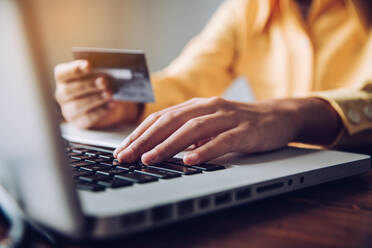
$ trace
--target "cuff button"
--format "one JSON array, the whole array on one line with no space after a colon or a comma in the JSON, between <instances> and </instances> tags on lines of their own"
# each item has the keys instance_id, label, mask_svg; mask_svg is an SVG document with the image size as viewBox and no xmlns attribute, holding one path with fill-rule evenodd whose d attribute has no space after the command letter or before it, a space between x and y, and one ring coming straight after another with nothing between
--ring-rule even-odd
<instances>
[{"instance_id":1,"label":"cuff button","mask_svg":"<svg viewBox=\"0 0 372 248\"><path fill-rule=\"evenodd\" d=\"M359 112L353 109L349 109L347 113L347 116L350 121L355 124L359 124L361 120L361 117L359 113L357 113Z\"/></svg>"},{"instance_id":2,"label":"cuff button","mask_svg":"<svg viewBox=\"0 0 372 248\"><path fill-rule=\"evenodd\" d=\"M371 121L372 121L372 104L370 104L366 105L363 109L363 111L366 117Z\"/></svg>"}]
</instances>

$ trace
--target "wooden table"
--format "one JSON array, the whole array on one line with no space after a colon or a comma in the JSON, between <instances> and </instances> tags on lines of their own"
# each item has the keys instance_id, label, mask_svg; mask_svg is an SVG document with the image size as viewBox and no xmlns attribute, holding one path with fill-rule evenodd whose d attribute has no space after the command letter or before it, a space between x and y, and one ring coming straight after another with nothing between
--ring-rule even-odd
<instances>
[{"instance_id":1,"label":"wooden table","mask_svg":"<svg viewBox=\"0 0 372 248\"><path fill-rule=\"evenodd\" d=\"M101 247L178 247L200 247L204 248L229 247L311 247L372 247L372 171L365 174L325 184L269 199L230 209L195 219L150 231L107 243L97 245ZM6 229L3 221L0 220L0 239L4 237ZM80 247L76 245L68 245L68 247ZM81 245L81 247L92 247L90 245Z\"/></svg>"}]
</instances>

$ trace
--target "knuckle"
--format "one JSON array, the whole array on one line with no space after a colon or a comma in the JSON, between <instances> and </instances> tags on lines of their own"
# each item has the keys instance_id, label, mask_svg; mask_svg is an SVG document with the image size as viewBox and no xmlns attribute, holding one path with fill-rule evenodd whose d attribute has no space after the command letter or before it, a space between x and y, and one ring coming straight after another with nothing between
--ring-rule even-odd
<instances>
[{"instance_id":1,"label":"knuckle","mask_svg":"<svg viewBox=\"0 0 372 248\"><path fill-rule=\"evenodd\" d=\"M211 105L216 105L218 106L223 104L225 100L222 98L217 96L213 96L215 97L212 97L208 99L208 103Z\"/></svg>"},{"instance_id":2,"label":"knuckle","mask_svg":"<svg viewBox=\"0 0 372 248\"><path fill-rule=\"evenodd\" d=\"M197 129L205 125L207 121L205 120L207 119L197 118L196 119L192 119L186 122L188 123L186 123L190 128L194 129Z\"/></svg>"},{"instance_id":3,"label":"knuckle","mask_svg":"<svg viewBox=\"0 0 372 248\"><path fill-rule=\"evenodd\" d=\"M55 66L54 71L55 78L58 80L58 79L63 78L67 75L68 75L71 70L73 70L73 71L77 68L79 68L73 63L75 62L68 62L66 63L62 63Z\"/></svg>"},{"instance_id":4,"label":"knuckle","mask_svg":"<svg viewBox=\"0 0 372 248\"><path fill-rule=\"evenodd\" d=\"M135 139L135 135L130 135L128 138L128 142L131 143L133 143L134 142L136 138Z\"/></svg>"},{"instance_id":5,"label":"knuckle","mask_svg":"<svg viewBox=\"0 0 372 248\"><path fill-rule=\"evenodd\" d=\"M70 92L67 85L62 83L58 83L56 87L56 93L58 93L58 95L62 98L63 98L68 95L70 94Z\"/></svg>"},{"instance_id":6,"label":"knuckle","mask_svg":"<svg viewBox=\"0 0 372 248\"><path fill-rule=\"evenodd\" d=\"M71 110L70 105L71 104L66 104L61 106L61 111L64 118L68 121L72 121L74 117L75 115L76 117L76 113L75 112Z\"/></svg>"},{"instance_id":7,"label":"knuckle","mask_svg":"<svg viewBox=\"0 0 372 248\"><path fill-rule=\"evenodd\" d=\"M55 92L54 96L56 100L60 105L63 101L64 97L64 95L59 87L57 87L55 91Z\"/></svg>"},{"instance_id":8,"label":"knuckle","mask_svg":"<svg viewBox=\"0 0 372 248\"><path fill-rule=\"evenodd\" d=\"M72 69L72 73L74 74L78 74L82 72L80 71L82 71L80 67L76 65L73 65Z\"/></svg>"},{"instance_id":9,"label":"knuckle","mask_svg":"<svg viewBox=\"0 0 372 248\"><path fill-rule=\"evenodd\" d=\"M66 121L71 122L73 121L72 115L67 111L66 110L63 106L61 109L61 111L62 115Z\"/></svg>"},{"instance_id":10,"label":"knuckle","mask_svg":"<svg viewBox=\"0 0 372 248\"><path fill-rule=\"evenodd\" d=\"M224 143L225 141L227 145L228 143L228 147L232 148L230 149L235 149L239 147L240 147L241 140L239 136L237 134L229 132L227 132L226 134L225 132Z\"/></svg>"},{"instance_id":11,"label":"knuckle","mask_svg":"<svg viewBox=\"0 0 372 248\"><path fill-rule=\"evenodd\" d=\"M145 147L146 143L146 140L142 139L138 139L132 143L129 147L133 152L136 156L140 155L141 151L141 148Z\"/></svg>"},{"instance_id":12,"label":"knuckle","mask_svg":"<svg viewBox=\"0 0 372 248\"><path fill-rule=\"evenodd\" d=\"M225 132L225 140L228 141L235 141L237 137L236 134L235 134L231 132L227 132L226 134Z\"/></svg>"},{"instance_id":13,"label":"knuckle","mask_svg":"<svg viewBox=\"0 0 372 248\"><path fill-rule=\"evenodd\" d=\"M93 80L91 80L87 79L87 80L76 81L75 86L75 91L81 92L85 92L94 89L99 89L95 84Z\"/></svg>"},{"instance_id":14,"label":"knuckle","mask_svg":"<svg viewBox=\"0 0 372 248\"><path fill-rule=\"evenodd\" d=\"M74 101L70 102L70 103L66 105L66 110L72 113L77 113L81 108L80 104L77 101Z\"/></svg>"},{"instance_id":15,"label":"knuckle","mask_svg":"<svg viewBox=\"0 0 372 248\"><path fill-rule=\"evenodd\" d=\"M158 112L157 112L150 114L147 118L148 120L152 122L153 121L157 120L160 116L161 114Z\"/></svg>"},{"instance_id":16,"label":"knuckle","mask_svg":"<svg viewBox=\"0 0 372 248\"><path fill-rule=\"evenodd\" d=\"M56 79L58 78L62 70L63 66L63 64L59 64L55 66L54 69L54 75Z\"/></svg>"},{"instance_id":17,"label":"knuckle","mask_svg":"<svg viewBox=\"0 0 372 248\"><path fill-rule=\"evenodd\" d=\"M165 123L166 124L171 123L177 119L178 115L174 112L170 112L163 114L159 119L159 120L161 123Z\"/></svg>"},{"instance_id":18,"label":"knuckle","mask_svg":"<svg viewBox=\"0 0 372 248\"><path fill-rule=\"evenodd\" d=\"M191 103L199 102L203 100L204 99L199 97L195 97L189 100Z\"/></svg>"}]
</instances>

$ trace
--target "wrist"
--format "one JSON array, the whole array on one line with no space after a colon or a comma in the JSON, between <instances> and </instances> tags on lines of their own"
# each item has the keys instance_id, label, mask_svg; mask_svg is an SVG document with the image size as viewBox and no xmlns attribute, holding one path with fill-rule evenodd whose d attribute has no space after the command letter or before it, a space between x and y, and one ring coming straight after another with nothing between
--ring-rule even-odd
<instances>
[{"instance_id":1,"label":"wrist","mask_svg":"<svg viewBox=\"0 0 372 248\"><path fill-rule=\"evenodd\" d=\"M274 111L284 117L289 128L290 128L292 135L291 134L292 137L290 141L291 142L298 140L301 136L303 132L305 119L301 116L305 113L303 113L303 100L301 99L291 98L287 98L285 99L281 99L275 100L273 101L273 105Z\"/></svg>"},{"instance_id":2,"label":"wrist","mask_svg":"<svg viewBox=\"0 0 372 248\"><path fill-rule=\"evenodd\" d=\"M298 132L295 139L292 141L298 142L315 144L324 145L330 144L336 138L342 127L342 123L337 113L330 104L326 101L320 98L312 97L307 98L303 98L293 99L295 103L296 107L296 111L294 113L297 117Z\"/></svg>"},{"instance_id":3,"label":"wrist","mask_svg":"<svg viewBox=\"0 0 372 248\"><path fill-rule=\"evenodd\" d=\"M142 103L124 102L122 102L120 108L121 106L121 114L122 118L121 122L124 123L133 123L137 122L142 114L143 110L143 105Z\"/></svg>"}]
</instances>

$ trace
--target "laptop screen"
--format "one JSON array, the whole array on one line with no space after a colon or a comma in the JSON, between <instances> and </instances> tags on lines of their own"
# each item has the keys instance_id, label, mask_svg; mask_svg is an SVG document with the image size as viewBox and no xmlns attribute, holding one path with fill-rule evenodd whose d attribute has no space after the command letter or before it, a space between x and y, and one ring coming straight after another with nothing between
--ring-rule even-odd
<instances>
[{"instance_id":1,"label":"laptop screen","mask_svg":"<svg viewBox=\"0 0 372 248\"><path fill-rule=\"evenodd\" d=\"M2 139L0 143L0 172L1 184L8 189L31 220L61 230L72 235L78 235L82 225L80 210L75 191L72 187L71 179L64 166L65 160L58 126L52 96L48 83L44 82L42 77L43 61L35 24L32 17L32 1L1 0L0 5L0 53L2 57L0 64L1 81L0 86L0 105L2 117L0 132Z\"/></svg>"}]
</instances>

